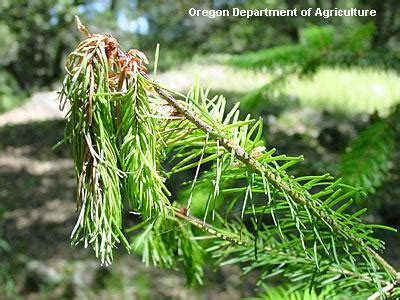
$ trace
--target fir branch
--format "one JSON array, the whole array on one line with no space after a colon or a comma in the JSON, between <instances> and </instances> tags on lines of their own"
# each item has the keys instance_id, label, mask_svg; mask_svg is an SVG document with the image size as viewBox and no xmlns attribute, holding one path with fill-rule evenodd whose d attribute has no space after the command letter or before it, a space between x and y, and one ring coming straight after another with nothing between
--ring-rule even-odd
<instances>
[{"instance_id":1,"label":"fir branch","mask_svg":"<svg viewBox=\"0 0 400 300\"><path fill-rule=\"evenodd\" d=\"M294 190L279 176L269 171L266 166L262 164L254 158L235 142L223 136L197 116L186 106L154 83L147 74L142 73L142 76L148 80L158 95L164 99L183 116L198 127L205 133L220 143L229 153L233 153L237 159L260 175L265 177L271 184L285 194L289 195L293 201L302 206L307 208L312 214L330 226L332 230L340 235L351 244L356 244L358 248L374 258L378 265L387 270L392 277L396 279L399 276L396 270L382 257L373 249L366 244L363 239L355 235L347 229L345 225L332 218L325 210L318 208L308 199L302 194Z\"/></svg>"},{"instance_id":2,"label":"fir branch","mask_svg":"<svg viewBox=\"0 0 400 300\"><path fill-rule=\"evenodd\" d=\"M263 266L262 280L274 274L282 274L304 288L305 284L321 286L334 282L344 290L359 290L370 292L372 284L381 292L383 286L398 278L397 272L376 251L383 248L383 242L371 236L373 229L385 226L363 224L359 219L364 210L349 214L348 209L357 190L344 184L328 175L295 177L289 175L286 170L301 161L303 157L274 156L275 149L266 151L262 141L262 122L248 116L241 122L237 105L225 115L226 100L220 95L208 100L208 90L203 90L197 82L187 97L171 92L186 101L175 99L169 91L153 82L146 72L144 55L137 50L122 51L115 39L109 36L90 34L80 23L80 29L89 36L71 55L67 63L67 73L62 93L71 103L68 132L72 145L79 186L78 203L83 202L74 234L74 241L83 240L91 244L104 261L111 262L113 248L121 241L130 249L122 231L121 209L123 203L140 215L140 223L128 231L143 230L132 243L134 249L141 250L145 262L165 267L173 267L178 260L183 263L189 282L201 282L203 256L196 236L182 223L187 222L218 238L209 249L218 259L217 263L229 257L225 263L243 262L248 264L244 272ZM172 208L163 180L173 174L195 168L196 173L192 182L188 204L189 209L196 186L205 183L211 187L202 221L190 215L188 210ZM225 219L236 205L240 208L240 223L226 222L223 231L205 221L212 212L212 221L224 222L215 211L218 205L217 200L229 195ZM170 171L163 171L161 163L169 154L172 167ZM248 216L254 226L254 233L250 233L243 220ZM262 219L265 214L273 220L273 225L265 225ZM214 163L209 170L201 172L201 167L209 162ZM242 194L245 198L241 204L237 201Z\"/></svg>"},{"instance_id":3,"label":"fir branch","mask_svg":"<svg viewBox=\"0 0 400 300\"><path fill-rule=\"evenodd\" d=\"M240 263L244 265L244 275L256 269L261 272L259 283L260 285L265 280L278 275L294 283L293 289L302 290L310 288L310 284L317 289L332 287L330 290L330 296L337 296L339 289L341 294L349 291L348 287L352 285L359 295L368 295L370 291L377 283L382 286L392 284L385 277L385 272L378 272L372 277L367 268L358 266L356 270L350 260L339 262L337 257L325 256L322 255L319 259L319 266L316 267L314 259L310 257L298 246L298 242L294 241L288 241L283 243L277 240L271 232L271 226L262 231L260 239L262 243L258 252L258 258L251 254L254 250L252 244L246 244L235 247L227 248L227 243L222 241L213 246L209 251L217 258L221 265L230 264L236 264ZM215 251L218 249L226 249L223 251ZM245 235L251 235L248 231Z\"/></svg>"},{"instance_id":4,"label":"fir branch","mask_svg":"<svg viewBox=\"0 0 400 300\"><path fill-rule=\"evenodd\" d=\"M390 170L389 165L393 157L396 134L396 129L394 125L396 121L397 112L396 111L385 118L377 120L366 129L362 131L358 137L352 141L348 150L342 157L340 168L342 177L348 184L365 189L368 192L373 192L382 185Z\"/></svg>"}]
</instances>

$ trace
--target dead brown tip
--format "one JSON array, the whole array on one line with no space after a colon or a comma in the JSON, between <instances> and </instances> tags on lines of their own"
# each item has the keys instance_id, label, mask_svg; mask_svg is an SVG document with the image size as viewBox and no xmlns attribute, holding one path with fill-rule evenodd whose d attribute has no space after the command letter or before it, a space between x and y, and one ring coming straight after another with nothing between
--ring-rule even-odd
<instances>
[{"instance_id":1,"label":"dead brown tip","mask_svg":"<svg viewBox=\"0 0 400 300\"><path fill-rule=\"evenodd\" d=\"M77 28L80 32L84 34L88 37L92 36L91 35L85 26L81 23L80 19L76 14L75 16L75 20Z\"/></svg>"}]
</instances>

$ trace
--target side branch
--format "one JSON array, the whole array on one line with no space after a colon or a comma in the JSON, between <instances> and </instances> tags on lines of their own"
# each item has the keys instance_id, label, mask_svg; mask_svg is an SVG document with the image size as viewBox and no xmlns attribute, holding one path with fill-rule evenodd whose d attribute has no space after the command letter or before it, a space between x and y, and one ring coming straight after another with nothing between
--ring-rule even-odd
<instances>
[{"instance_id":1,"label":"side branch","mask_svg":"<svg viewBox=\"0 0 400 300\"><path fill-rule=\"evenodd\" d=\"M210 126L201 120L194 112L161 88L156 85L148 75L142 72L142 76L150 82L156 93L178 111L178 112L204 132L217 141L229 152L233 152L236 158L252 169L261 176L265 176L268 181L276 188L288 195L298 204L309 209L313 215L320 219L330 226L336 232L348 241L358 245L358 247L373 257L377 263L389 273L392 277L396 279L400 278L398 272L381 256L373 249L367 245L362 239L350 233L344 231L341 225L335 220L331 218L327 212L318 209L302 194L290 188L288 184L281 179L280 176L268 171L266 166L262 164L255 159L241 147L232 140L222 137Z\"/></svg>"},{"instance_id":2,"label":"side branch","mask_svg":"<svg viewBox=\"0 0 400 300\"><path fill-rule=\"evenodd\" d=\"M390 294L399 282L398 280L393 283L391 283L382 288L382 292L388 294ZM381 292L379 291L376 292L367 298L369 299L367 300L376 300L381 298Z\"/></svg>"},{"instance_id":3,"label":"side branch","mask_svg":"<svg viewBox=\"0 0 400 300\"><path fill-rule=\"evenodd\" d=\"M190 215L179 210L175 210L175 215L182 219L183 219L202 230L216 237L229 242L233 244L240 245L248 245L248 241L246 241L240 240L230 236L223 234L215 229L209 224L202 221Z\"/></svg>"}]
</instances>

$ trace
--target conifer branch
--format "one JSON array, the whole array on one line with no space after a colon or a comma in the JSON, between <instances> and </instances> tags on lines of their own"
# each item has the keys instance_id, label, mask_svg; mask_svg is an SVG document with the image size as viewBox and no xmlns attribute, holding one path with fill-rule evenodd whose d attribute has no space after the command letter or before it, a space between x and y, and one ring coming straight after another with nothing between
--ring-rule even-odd
<instances>
[{"instance_id":1,"label":"conifer branch","mask_svg":"<svg viewBox=\"0 0 400 300\"><path fill-rule=\"evenodd\" d=\"M182 261L189 282L203 282L203 249L186 222L217 238L209 249L221 264L242 262L247 264L244 273L263 266L263 279L279 274L292 280L295 288L303 288L308 284L321 288L331 281L347 291L362 291L368 295L372 293L372 285L382 293L382 286L397 285L397 271L379 255L377 250L383 248L383 242L371 236L374 228L389 228L383 225L363 224L359 218L366 210L350 213L346 211L352 202L352 196L357 190L327 175L295 177L289 175L285 170L300 161L302 157L274 156L274 149L266 152L262 138L262 120L252 120L250 115L240 121L238 105L225 114L226 100L220 95L209 100L206 92L197 83L187 97L157 85L146 73L144 54L134 48L124 53L115 39L110 36L87 34L87 38L71 53L67 62L67 74L61 96L70 101L71 107L68 116L67 138L73 146L73 155L79 186L78 202L81 208L77 224L72 235L74 243L84 242L91 245L103 263L111 264L113 249L122 242L128 250L133 249L141 251L144 262L169 268ZM196 167L186 208L178 209L171 204L170 194L164 183L171 175ZM240 209L240 223L225 221L223 230L206 222L209 212L218 217L216 202L224 196L237 195L221 205L226 206L225 217L232 216L234 206ZM203 221L188 214L194 189L203 183L212 188L204 208ZM122 218L123 206L140 215L140 222L128 231L141 230L130 244L123 233ZM244 226L245 215L252 215L249 219L254 224L254 233ZM200 167L207 163L214 163L210 169L200 172ZM169 170L163 168L166 158L172 166ZM267 214L275 224L261 218ZM238 203L241 194L245 199Z\"/></svg>"},{"instance_id":2,"label":"conifer branch","mask_svg":"<svg viewBox=\"0 0 400 300\"><path fill-rule=\"evenodd\" d=\"M197 227L205 231L209 234L221 239L222 240L227 242L227 243L252 249L254 248L254 241L240 240L236 238L222 234L216 229L214 229L212 225L202 221L196 218L189 214L186 208L182 208L180 209L174 208L174 215L181 219L185 220ZM343 268L343 265L339 268L333 266L328 268L330 272L336 273L370 282L374 282L374 279L367 275L356 272L349 269ZM306 263L306 260L298 257L294 254L291 254L290 251L284 253L277 249L267 246L262 248L262 249L268 253L272 253L285 256L288 259L297 261L299 263ZM386 293L391 291L398 283L398 280L394 282L390 282L386 280L379 279L379 284L386 286L382 290ZM379 291L373 295L380 295ZM376 298L370 298L373 299L378 299ZM391 287L390 289L387 287Z\"/></svg>"},{"instance_id":3,"label":"conifer branch","mask_svg":"<svg viewBox=\"0 0 400 300\"><path fill-rule=\"evenodd\" d=\"M291 189L287 183L281 180L280 176L268 171L267 168L255 159L241 147L233 141L227 138L223 137L210 126L204 122L183 104L161 88L156 85L146 73L142 72L142 76L146 78L152 85L157 94L165 100L183 116L208 135L216 140L229 152L234 153L235 157L260 175L265 177L272 185L284 193L288 195L298 204L309 209L312 214L323 221L346 240L357 245L361 249L373 257L376 262L382 267L389 272L394 279L400 278L398 272L386 260L370 247L360 238L351 233L345 231L339 223L333 219L324 211L316 207L305 197L300 193Z\"/></svg>"}]
</instances>

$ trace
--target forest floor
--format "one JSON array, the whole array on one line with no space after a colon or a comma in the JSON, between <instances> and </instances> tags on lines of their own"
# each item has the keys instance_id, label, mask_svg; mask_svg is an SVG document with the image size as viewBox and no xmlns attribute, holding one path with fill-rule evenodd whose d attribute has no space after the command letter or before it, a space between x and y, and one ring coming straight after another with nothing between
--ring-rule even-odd
<instances>
[{"instance_id":1,"label":"forest floor","mask_svg":"<svg viewBox=\"0 0 400 300\"><path fill-rule=\"evenodd\" d=\"M242 281L238 267L227 266L215 272L206 270L205 288L185 288L185 279L179 271L167 271L145 266L137 256L124 254L122 248L110 268L101 267L93 257L91 250L71 246L68 238L76 220L75 203L76 183L69 148L64 145L52 150L54 145L62 139L64 132L64 113L59 111L56 92L41 92L34 95L21 106L0 115L0 262L2 267L0 271L0 297L31 299L52 298L107 299L155 299L159 298L186 299L238 299L245 296L254 296L255 278L250 276ZM282 110L278 105L269 105L267 110L258 109L268 123L267 144L282 149L289 154L305 154L309 159L306 171L318 172L335 171L335 165L348 140L354 136L356 129L352 121L338 123L337 116L313 107L306 107L293 104L293 108ZM226 82L226 73L233 72L222 66L210 66L206 68L193 65L159 75L157 80L182 92L190 88L194 77L188 75L198 73L200 81L238 100L245 93L265 83L266 74L242 73L240 89ZM361 115L356 118L358 124L365 124L368 120ZM217 79L209 83L210 73ZM398 249L399 242L393 241L397 246L391 249ZM395 256L393 251L387 256ZM322 134L323 129L330 129Z\"/></svg>"}]
</instances>

